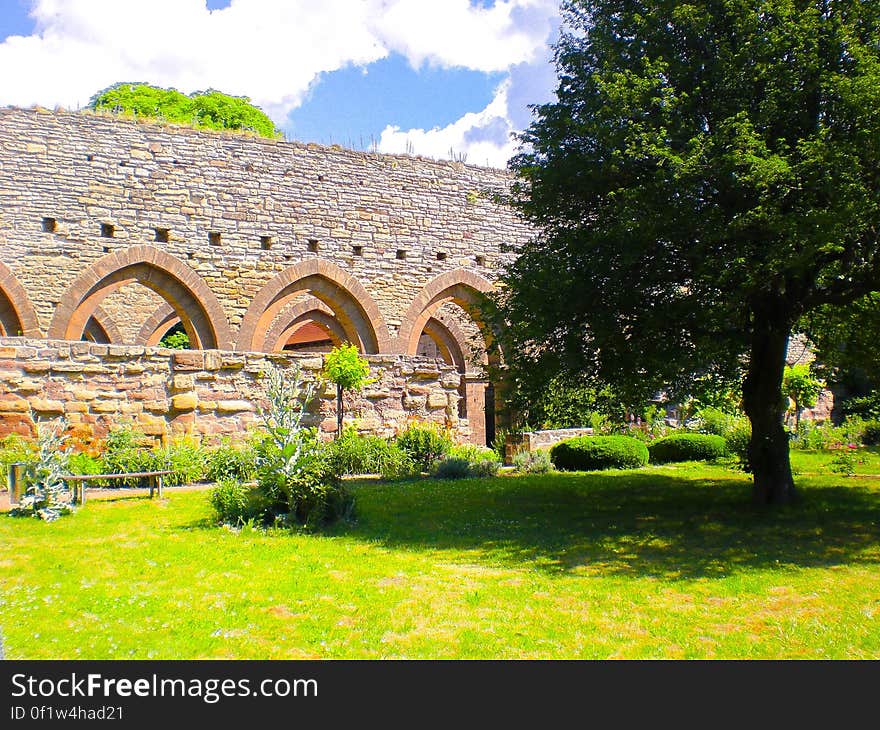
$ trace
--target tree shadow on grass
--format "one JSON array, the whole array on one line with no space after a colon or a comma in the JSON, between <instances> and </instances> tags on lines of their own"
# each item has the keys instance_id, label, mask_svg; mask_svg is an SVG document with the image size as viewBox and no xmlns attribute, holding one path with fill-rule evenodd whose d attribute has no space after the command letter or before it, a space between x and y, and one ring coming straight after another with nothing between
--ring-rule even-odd
<instances>
[{"instance_id":1,"label":"tree shadow on grass","mask_svg":"<svg viewBox=\"0 0 880 730\"><path fill-rule=\"evenodd\" d=\"M800 481L802 500L791 508L761 509L751 505L750 483L745 479L705 479L645 472L618 472L599 474L575 474L454 482L427 481L389 485L362 484L357 486L358 519L354 526L336 528L333 532L393 547L479 551L480 558L555 572L615 574L680 578L721 577L753 569L869 564L880 563L880 492L857 486L819 486Z\"/></svg>"}]
</instances>

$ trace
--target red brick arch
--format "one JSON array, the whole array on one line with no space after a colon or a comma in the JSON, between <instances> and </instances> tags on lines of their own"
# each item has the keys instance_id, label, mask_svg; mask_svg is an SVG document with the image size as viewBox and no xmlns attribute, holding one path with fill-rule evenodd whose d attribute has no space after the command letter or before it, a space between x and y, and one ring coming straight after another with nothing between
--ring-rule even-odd
<instances>
[{"instance_id":1,"label":"red brick arch","mask_svg":"<svg viewBox=\"0 0 880 730\"><path fill-rule=\"evenodd\" d=\"M468 363L465 355L467 338L459 326L453 321L446 322L432 316L426 323L423 329L423 333L431 338L438 347L443 358L448 364L453 364L460 373L466 373Z\"/></svg>"},{"instance_id":2,"label":"red brick arch","mask_svg":"<svg viewBox=\"0 0 880 730\"><path fill-rule=\"evenodd\" d=\"M165 302L158 307L147 319L140 329L138 334L135 339L135 344L156 346L168 332L171 329L181 320L171 305Z\"/></svg>"},{"instance_id":3,"label":"red brick arch","mask_svg":"<svg viewBox=\"0 0 880 730\"><path fill-rule=\"evenodd\" d=\"M83 334L89 335L92 340L97 343L122 343L123 339L121 334L113 319L98 305L88 321Z\"/></svg>"},{"instance_id":4,"label":"red brick arch","mask_svg":"<svg viewBox=\"0 0 880 730\"><path fill-rule=\"evenodd\" d=\"M266 334L272 327L277 316L298 296L307 293L320 300L330 308L345 332L354 337L352 341L364 353L388 352L390 340L385 322L374 300L359 281L328 261L311 259L286 268L267 283L254 298L240 326L236 344L239 351L264 351L266 347Z\"/></svg>"},{"instance_id":5,"label":"red brick arch","mask_svg":"<svg viewBox=\"0 0 880 730\"><path fill-rule=\"evenodd\" d=\"M487 343L491 342L491 331L482 318L479 307L486 294L494 290L492 283L475 273L463 269L459 269L441 275L429 282L417 296L404 316L395 345L396 352L403 354L415 354L419 339L429 321L444 303L453 302L463 308L474 320L479 327Z\"/></svg>"},{"instance_id":6,"label":"red brick arch","mask_svg":"<svg viewBox=\"0 0 880 730\"><path fill-rule=\"evenodd\" d=\"M89 319L106 296L128 283L137 282L151 289L168 302L182 322L194 347L210 349L230 349L231 341L227 320L219 301L207 285L196 272L168 253L147 245L138 245L103 257L79 274L67 289L53 316L48 335L50 339L80 339Z\"/></svg>"},{"instance_id":7,"label":"red brick arch","mask_svg":"<svg viewBox=\"0 0 880 730\"><path fill-rule=\"evenodd\" d=\"M264 342L267 350L274 351L281 351L288 340L301 326L307 322L312 321L324 328L335 345L353 340L335 317L332 309L320 300L313 297L308 298L284 309L279 315L265 335Z\"/></svg>"},{"instance_id":8,"label":"red brick arch","mask_svg":"<svg viewBox=\"0 0 880 730\"><path fill-rule=\"evenodd\" d=\"M24 289L14 274L7 265L0 262L0 333L7 336L20 336L38 338L42 337L37 315Z\"/></svg>"}]
</instances>

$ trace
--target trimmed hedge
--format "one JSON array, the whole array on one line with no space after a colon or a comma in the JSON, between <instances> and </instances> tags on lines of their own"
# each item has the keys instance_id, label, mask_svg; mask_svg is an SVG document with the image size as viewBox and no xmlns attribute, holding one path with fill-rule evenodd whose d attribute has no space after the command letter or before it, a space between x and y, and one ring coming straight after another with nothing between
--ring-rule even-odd
<instances>
[{"instance_id":1,"label":"trimmed hedge","mask_svg":"<svg viewBox=\"0 0 880 730\"><path fill-rule=\"evenodd\" d=\"M729 451L727 443L724 437L717 435L688 433L690 434L675 434L661 439L649 445L650 459L651 463L666 463L690 461L701 461L718 459L728 455Z\"/></svg>"},{"instance_id":2,"label":"trimmed hedge","mask_svg":"<svg viewBox=\"0 0 880 730\"><path fill-rule=\"evenodd\" d=\"M617 468L622 469L643 467L648 463L649 455L647 447L639 440L626 436L583 436L561 442L555 445L550 452L552 462L557 469L572 471L587 471Z\"/></svg>"}]
</instances>

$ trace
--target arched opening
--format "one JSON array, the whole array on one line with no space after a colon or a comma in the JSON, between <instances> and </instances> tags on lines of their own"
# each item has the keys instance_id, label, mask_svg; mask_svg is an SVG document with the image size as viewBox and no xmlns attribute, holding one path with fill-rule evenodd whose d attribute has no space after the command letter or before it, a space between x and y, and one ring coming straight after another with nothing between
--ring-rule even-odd
<instances>
[{"instance_id":1,"label":"arched opening","mask_svg":"<svg viewBox=\"0 0 880 730\"><path fill-rule=\"evenodd\" d=\"M141 326L135 340L137 344L156 346L168 335L177 328L185 332L182 322L172 306L167 303L163 302L147 319Z\"/></svg>"},{"instance_id":2,"label":"arched opening","mask_svg":"<svg viewBox=\"0 0 880 730\"><path fill-rule=\"evenodd\" d=\"M387 349L388 339L386 326L372 298L359 282L346 274L338 267L326 261L310 260L290 267L269 281L254 299L242 321L237 340L238 350L270 351L283 349L294 335L307 323L323 328L331 340L352 342L362 353L376 353ZM313 329L305 331L317 336L317 331Z\"/></svg>"},{"instance_id":3,"label":"arched opening","mask_svg":"<svg viewBox=\"0 0 880 730\"><path fill-rule=\"evenodd\" d=\"M397 340L397 351L407 354L435 356L455 366L462 376L460 389L459 416L468 420L472 442L489 445L495 438L495 414L494 387L489 379L489 363L488 346L492 341L492 333L482 317L481 305L486 293L493 289L492 284L472 272L458 270L438 277L427 285L416 298L404 318Z\"/></svg>"},{"instance_id":4,"label":"arched opening","mask_svg":"<svg viewBox=\"0 0 880 730\"><path fill-rule=\"evenodd\" d=\"M57 308L49 330L49 338L73 340L82 338L90 321L104 300L121 290L136 284L146 287L167 303L182 324L193 348L226 349L230 347L228 325L220 303L201 278L191 269L170 255L149 246L137 246L103 257L79 275L69 287Z\"/></svg>"},{"instance_id":5,"label":"arched opening","mask_svg":"<svg viewBox=\"0 0 880 730\"><path fill-rule=\"evenodd\" d=\"M36 312L23 288L9 267L0 262L0 335L9 336L42 337Z\"/></svg>"},{"instance_id":6,"label":"arched opening","mask_svg":"<svg viewBox=\"0 0 880 730\"><path fill-rule=\"evenodd\" d=\"M122 343L123 339L113 319L101 307L97 307L92 315L87 322L81 339L98 344Z\"/></svg>"},{"instance_id":7,"label":"arched opening","mask_svg":"<svg viewBox=\"0 0 880 730\"><path fill-rule=\"evenodd\" d=\"M264 349L273 352L287 350L303 352L327 352L332 346L351 341L351 337L336 318L332 309L322 301L310 295L301 295L283 309L276 317L263 339Z\"/></svg>"}]
</instances>

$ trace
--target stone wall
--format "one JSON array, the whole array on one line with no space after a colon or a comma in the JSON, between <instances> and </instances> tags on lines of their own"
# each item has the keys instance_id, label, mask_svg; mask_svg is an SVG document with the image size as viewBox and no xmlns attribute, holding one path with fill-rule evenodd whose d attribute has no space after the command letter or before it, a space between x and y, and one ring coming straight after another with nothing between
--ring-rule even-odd
<instances>
[{"instance_id":1,"label":"stone wall","mask_svg":"<svg viewBox=\"0 0 880 730\"><path fill-rule=\"evenodd\" d=\"M31 299L41 335L47 335L57 307L78 275L110 254L146 244L169 255L195 272L221 305L210 317L223 317L234 335L254 297L275 275L293 265L315 259L331 264L360 282L375 303L392 341L419 291L440 275L463 270L492 282L506 256L501 247L524 242L531 232L515 213L492 197L507 190L512 178L504 171L399 155L386 155L162 125L103 115L0 108L0 260L6 263ZM153 312L129 311L128 317L143 321Z\"/></svg>"},{"instance_id":2,"label":"stone wall","mask_svg":"<svg viewBox=\"0 0 880 730\"><path fill-rule=\"evenodd\" d=\"M522 452L533 452L539 449L550 449L553 445L569 439L593 434L593 428L580 428L558 429L508 434L505 443L505 464L511 464L515 455Z\"/></svg>"},{"instance_id":3,"label":"stone wall","mask_svg":"<svg viewBox=\"0 0 880 730\"><path fill-rule=\"evenodd\" d=\"M323 364L321 356L203 351L176 351L163 348L108 345L77 342L0 338L0 437L13 433L33 436L34 420L64 416L71 425L85 424L99 438L112 428L128 423L148 435L163 438L186 434L210 437L239 434L258 422L257 404L265 403L264 372L273 364L289 372L298 365L307 382L317 379ZM346 396L346 420L361 431L389 437L413 420L434 422L450 430L459 441L468 439L467 422L458 419L460 376L452 367L430 360L399 355L369 355L373 382L361 394ZM311 409L310 422L327 435L336 429L335 385L325 388Z\"/></svg>"}]
</instances>

